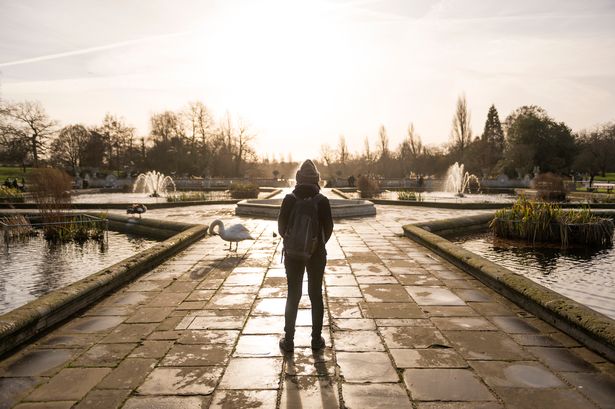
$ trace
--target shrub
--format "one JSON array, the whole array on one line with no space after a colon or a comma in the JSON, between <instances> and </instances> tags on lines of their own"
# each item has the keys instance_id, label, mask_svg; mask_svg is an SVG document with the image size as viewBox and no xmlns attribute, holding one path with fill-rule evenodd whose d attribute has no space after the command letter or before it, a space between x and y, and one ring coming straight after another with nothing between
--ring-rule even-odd
<instances>
[{"instance_id":1,"label":"shrub","mask_svg":"<svg viewBox=\"0 0 615 409\"><path fill-rule=\"evenodd\" d=\"M378 195L380 191L380 187L378 182L373 178L363 175L358 178L357 185L361 198L370 198L374 197Z\"/></svg>"},{"instance_id":2,"label":"shrub","mask_svg":"<svg viewBox=\"0 0 615 409\"><path fill-rule=\"evenodd\" d=\"M531 186L537 191L536 195L537 199L548 201L565 201L567 190L564 183L564 179L561 177L552 173L544 173L535 177L532 181Z\"/></svg>"},{"instance_id":3,"label":"shrub","mask_svg":"<svg viewBox=\"0 0 615 409\"><path fill-rule=\"evenodd\" d=\"M220 200L228 199L228 192L220 191L215 191L213 192L184 192L168 195L167 196L167 202L178 202L197 201Z\"/></svg>"},{"instance_id":4,"label":"shrub","mask_svg":"<svg viewBox=\"0 0 615 409\"><path fill-rule=\"evenodd\" d=\"M230 190L230 194L233 199L242 199L257 198L259 193L259 188L257 185L250 183L235 183L231 185Z\"/></svg>"},{"instance_id":5,"label":"shrub","mask_svg":"<svg viewBox=\"0 0 615 409\"><path fill-rule=\"evenodd\" d=\"M24 195L22 191L18 189L6 187L4 186L0 186L0 202L21 203L25 201Z\"/></svg>"}]
</instances>

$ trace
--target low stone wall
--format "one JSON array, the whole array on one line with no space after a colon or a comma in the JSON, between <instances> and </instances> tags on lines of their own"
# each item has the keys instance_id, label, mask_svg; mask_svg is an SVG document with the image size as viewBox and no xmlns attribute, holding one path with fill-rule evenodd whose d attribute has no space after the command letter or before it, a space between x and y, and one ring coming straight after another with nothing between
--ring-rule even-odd
<instances>
[{"instance_id":1,"label":"low stone wall","mask_svg":"<svg viewBox=\"0 0 615 409\"><path fill-rule=\"evenodd\" d=\"M207 233L207 226L142 219L127 220L124 216L109 215L110 225L121 231L136 232L152 232L158 228L157 237L167 236L166 240L148 249L74 283L45 295L27 304L0 316L0 356L22 344L38 336L48 329L70 317L117 289L160 264L167 259L201 238Z\"/></svg>"},{"instance_id":2,"label":"low stone wall","mask_svg":"<svg viewBox=\"0 0 615 409\"><path fill-rule=\"evenodd\" d=\"M212 200L190 201L171 202L149 203L144 203L148 209L159 209L181 207L206 205L229 204L236 204L240 199L226 199L224 200ZM93 209L105 209L124 210L129 207L133 203L72 203L72 208L88 210ZM0 209L36 209L39 207L34 203L0 203Z\"/></svg>"},{"instance_id":3,"label":"low stone wall","mask_svg":"<svg viewBox=\"0 0 615 409\"><path fill-rule=\"evenodd\" d=\"M471 227L474 220L478 226L484 226L486 214L464 218L458 218L416 225L404 225L403 229L406 236L429 248L458 267L471 274L484 283L530 312L563 331L591 349L615 362L615 320L597 312L569 298L552 291L533 281L454 244L437 234L460 231Z\"/></svg>"},{"instance_id":4,"label":"low stone wall","mask_svg":"<svg viewBox=\"0 0 615 409\"><path fill-rule=\"evenodd\" d=\"M448 209L498 209L512 206L512 203L477 203L455 202L440 202L420 201L398 200L376 199L368 199L375 204L382 205L414 206L419 207L441 208Z\"/></svg>"}]
</instances>

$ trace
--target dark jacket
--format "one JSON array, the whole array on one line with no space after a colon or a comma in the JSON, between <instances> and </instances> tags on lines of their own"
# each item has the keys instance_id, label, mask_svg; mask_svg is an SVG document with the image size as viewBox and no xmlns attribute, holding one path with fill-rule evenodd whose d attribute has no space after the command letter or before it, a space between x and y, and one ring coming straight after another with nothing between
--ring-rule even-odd
<instances>
[{"instance_id":1,"label":"dark jacket","mask_svg":"<svg viewBox=\"0 0 615 409\"><path fill-rule=\"evenodd\" d=\"M318 208L319 222L324 234L324 243L319 243L323 246L330 239L333 229L333 222L330 204L328 198L323 195L318 204ZM282 203L278 219L278 232L283 238L286 231L291 213L294 205L297 199L292 195L286 195ZM319 186L308 184L300 184L293 190L293 194L298 198L303 199L314 196L319 193Z\"/></svg>"}]
</instances>

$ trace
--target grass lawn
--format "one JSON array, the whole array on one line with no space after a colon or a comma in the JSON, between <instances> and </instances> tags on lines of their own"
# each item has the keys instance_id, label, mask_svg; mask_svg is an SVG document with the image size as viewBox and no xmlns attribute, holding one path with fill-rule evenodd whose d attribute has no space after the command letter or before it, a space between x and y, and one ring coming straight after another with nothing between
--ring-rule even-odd
<instances>
[{"instance_id":1,"label":"grass lawn","mask_svg":"<svg viewBox=\"0 0 615 409\"><path fill-rule=\"evenodd\" d=\"M600 175L596 176L594 179L594 181L615 181L615 173L606 173L604 177Z\"/></svg>"},{"instance_id":2,"label":"grass lawn","mask_svg":"<svg viewBox=\"0 0 615 409\"><path fill-rule=\"evenodd\" d=\"M23 171L23 167L0 167L0 184L4 182L8 178L18 178L19 183L24 176ZM33 168L26 167L26 176L31 172Z\"/></svg>"}]
</instances>

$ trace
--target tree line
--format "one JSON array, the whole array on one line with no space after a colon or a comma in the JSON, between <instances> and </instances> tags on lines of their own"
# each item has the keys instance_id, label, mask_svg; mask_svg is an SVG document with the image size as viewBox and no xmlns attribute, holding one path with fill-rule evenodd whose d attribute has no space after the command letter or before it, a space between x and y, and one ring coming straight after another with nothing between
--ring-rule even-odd
<instances>
[{"instance_id":1,"label":"tree line","mask_svg":"<svg viewBox=\"0 0 615 409\"><path fill-rule=\"evenodd\" d=\"M216 120L201 101L188 103L183 109L153 113L150 117L150 130L148 136L137 136L135 129L122 118L111 114L106 114L99 125L70 124L62 127L48 115L41 103L30 101L0 103L0 162L40 166L43 162L69 170L73 174L84 169L133 172L154 169L173 175L240 177L245 176L291 178L297 165L291 158L282 159L257 158L254 147L255 135L242 119L235 119L228 113ZM489 108L482 133L474 133L471 127L471 116L465 95L461 95L457 101L448 144L436 146L425 145L412 122L408 127L403 142L391 149L387 129L381 125L373 145L366 135L362 152L350 152L344 136L340 136L336 145L322 144L318 160L324 177L337 178L365 174L388 178L398 178L440 175L455 161L465 164L466 169L481 177L494 177L502 173L515 178L538 172L551 172L568 175L582 173L592 177L615 170L615 123L600 124L591 129L574 132L564 123L556 121L542 108L537 106L523 106L510 113L502 122L494 104Z\"/></svg>"},{"instance_id":2,"label":"tree line","mask_svg":"<svg viewBox=\"0 0 615 409\"><path fill-rule=\"evenodd\" d=\"M155 169L168 174L210 176L243 176L248 164L256 160L253 145L254 135L243 120L233 118L229 112L216 121L203 103L198 101L190 103L181 110L153 113L150 117L150 131L147 137L137 136L135 129L122 118L111 114L106 114L100 124L92 126L80 124L70 124L62 127L47 114L41 103L29 101L0 104L0 162L16 164L30 164L35 167L40 166L43 161L51 165L65 168L73 174L83 169L133 172Z\"/></svg>"}]
</instances>

